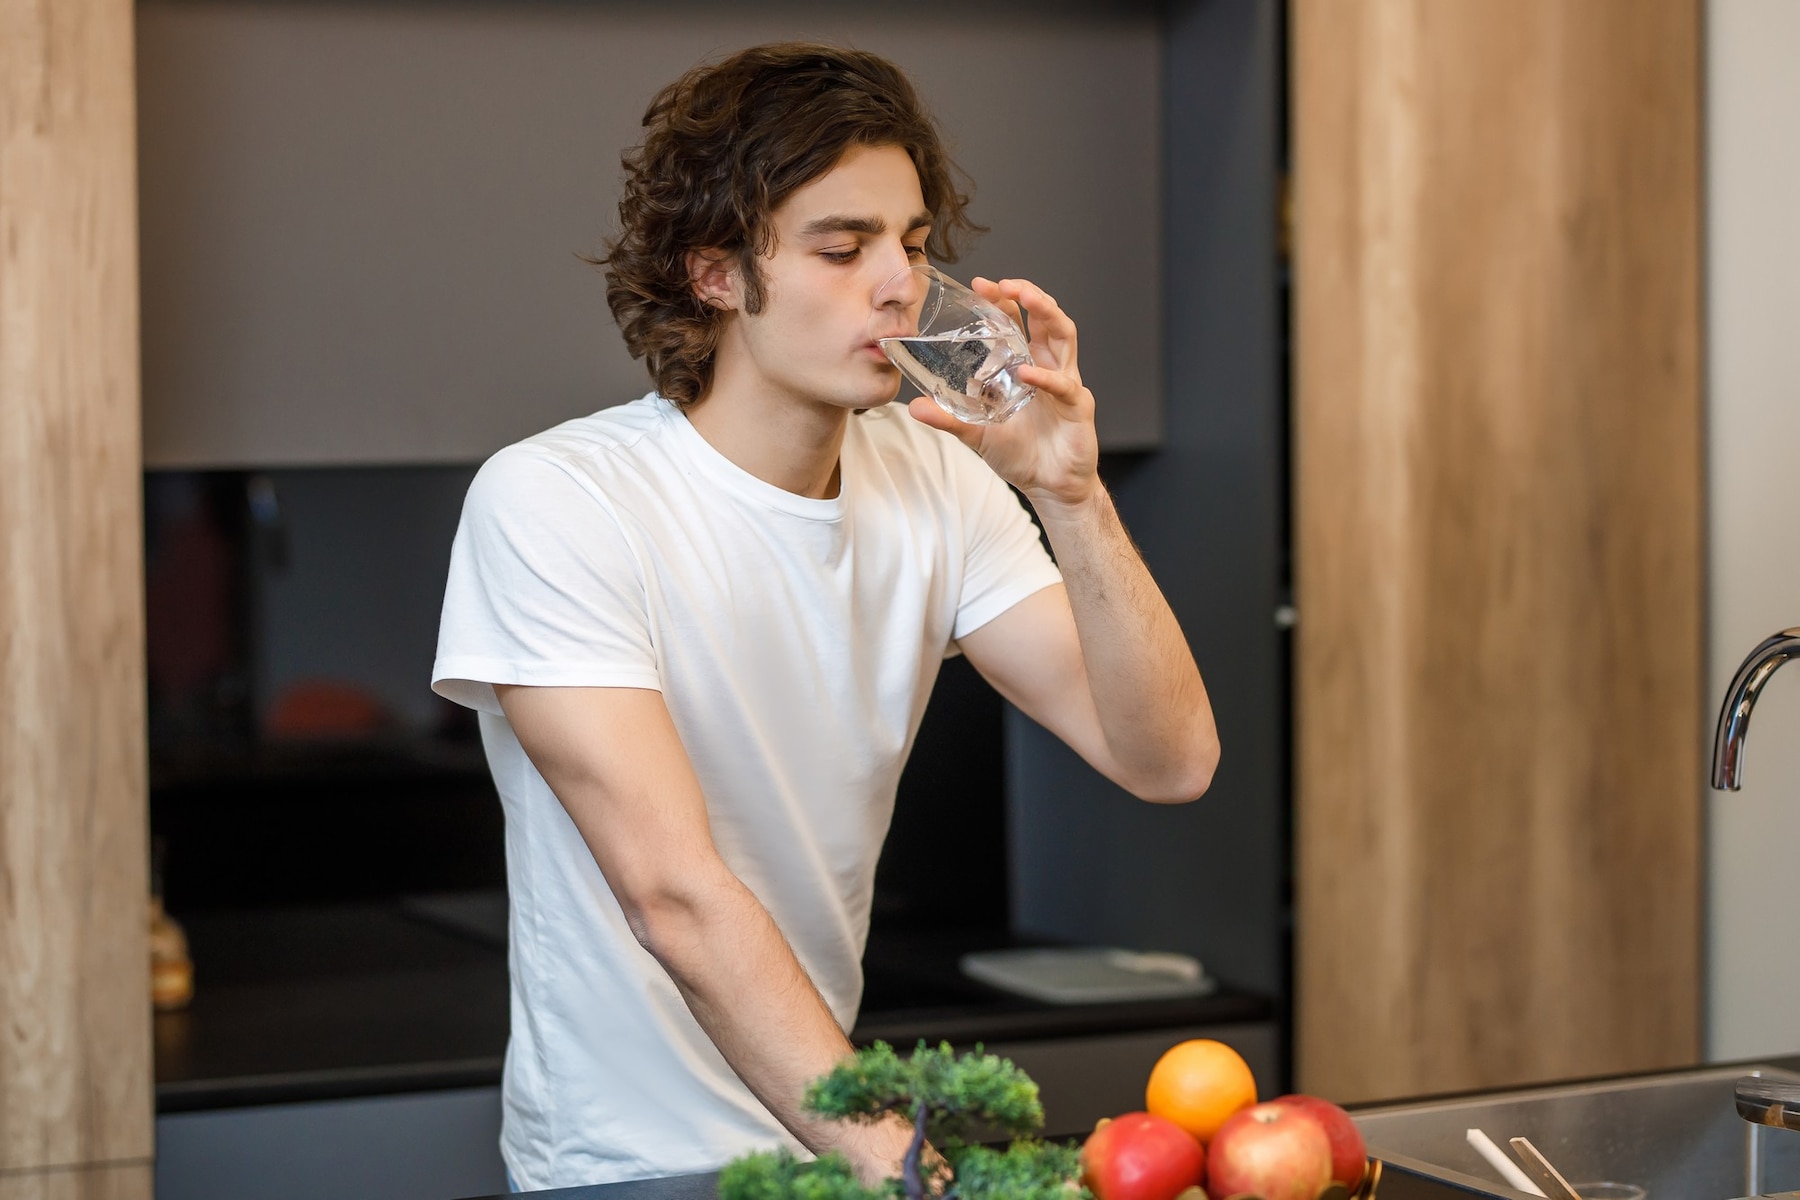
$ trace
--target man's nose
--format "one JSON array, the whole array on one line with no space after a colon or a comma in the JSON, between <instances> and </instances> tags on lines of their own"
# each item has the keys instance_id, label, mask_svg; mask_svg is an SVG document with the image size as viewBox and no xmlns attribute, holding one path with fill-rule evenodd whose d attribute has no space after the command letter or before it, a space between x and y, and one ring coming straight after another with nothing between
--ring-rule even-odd
<instances>
[{"instance_id":1,"label":"man's nose","mask_svg":"<svg viewBox=\"0 0 1800 1200\"><path fill-rule=\"evenodd\" d=\"M885 289L889 294L883 299L911 302L915 299L915 294L922 295L923 288L912 286L913 280L896 280L895 276L915 265L905 247L901 245L883 251L879 256L879 276L878 289ZM904 284L906 291L895 294Z\"/></svg>"},{"instance_id":2,"label":"man's nose","mask_svg":"<svg viewBox=\"0 0 1800 1200\"><path fill-rule=\"evenodd\" d=\"M875 297L877 305L884 307L915 308L922 303L928 284L927 279L911 268L916 265L902 252L897 261L884 262Z\"/></svg>"}]
</instances>

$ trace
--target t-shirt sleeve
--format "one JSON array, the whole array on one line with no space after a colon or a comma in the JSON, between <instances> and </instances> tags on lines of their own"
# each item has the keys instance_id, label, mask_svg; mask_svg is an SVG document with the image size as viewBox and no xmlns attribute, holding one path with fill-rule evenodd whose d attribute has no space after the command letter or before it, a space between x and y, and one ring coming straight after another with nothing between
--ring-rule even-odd
<instances>
[{"instance_id":1,"label":"t-shirt sleeve","mask_svg":"<svg viewBox=\"0 0 1800 1200\"><path fill-rule=\"evenodd\" d=\"M956 442L948 455L955 482L953 493L959 496L965 536L965 558L963 580L952 631L952 639L959 639L984 625L1035 592L1061 582L1060 572L1044 547L1037 528L1017 494L972 451Z\"/></svg>"},{"instance_id":2,"label":"t-shirt sleeve","mask_svg":"<svg viewBox=\"0 0 1800 1200\"><path fill-rule=\"evenodd\" d=\"M618 520L593 483L577 477L568 465L536 447L521 444L499 452L480 469L468 492L453 545L432 679L433 690L450 700L484 712L501 713L492 685L660 687L641 566Z\"/></svg>"}]
</instances>

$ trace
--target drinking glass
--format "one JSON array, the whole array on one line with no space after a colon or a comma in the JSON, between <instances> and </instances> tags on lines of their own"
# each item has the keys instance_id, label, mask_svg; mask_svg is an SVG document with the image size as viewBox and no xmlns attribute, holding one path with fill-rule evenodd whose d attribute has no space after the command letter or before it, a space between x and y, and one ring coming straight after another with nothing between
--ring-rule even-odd
<instances>
[{"instance_id":1,"label":"drinking glass","mask_svg":"<svg viewBox=\"0 0 1800 1200\"><path fill-rule=\"evenodd\" d=\"M1031 400L1036 389L1018 379L1018 367L1033 363L1025 334L1004 311L930 265L919 264L897 273L879 287L869 333L892 363L939 406L965 423L994 424L1006 420Z\"/></svg>"}]
</instances>

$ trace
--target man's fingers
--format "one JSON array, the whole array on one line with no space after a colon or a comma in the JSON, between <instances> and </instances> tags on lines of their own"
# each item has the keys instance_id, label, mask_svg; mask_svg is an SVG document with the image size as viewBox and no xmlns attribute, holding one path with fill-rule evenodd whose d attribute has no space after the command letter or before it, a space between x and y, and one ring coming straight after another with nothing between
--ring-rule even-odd
<instances>
[{"instance_id":1,"label":"man's fingers","mask_svg":"<svg viewBox=\"0 0 1800 1200\"><path fill-rule=\"evenodd\" d=\"M1032 345L1045 347L1058 366L1069 367L1076 361L1077 341L1075 324L1050 294L1028 280L1008 279L1000 281L997 286L1000 296L1011 301L1029 315L1029 326Z\"/></svg>"},{"instance_id":2,"label":"man's fingers","mask_svg":"<svg viewBox=\"0 0 1800 1200\"><path fill-rule=\"evenodd\" d=\"M972 448L978 450L982 434L981 427L961 421L946 411L928 396L918 396L910 400L908 408L912 417L927 425L950 433Z\"/></svg>"},{"instance_id":3,"label":"man's fingers","mask_svg":"<svg viewBox=\"0 0 1800 1200\"><path fill-rule=\"evenodd\" d=\"M1075 322L1047 295L1033 289L1022 298L1022 305L1030 315L1035 338L1055 347L1064 361L1072 360L1076 352L1077 332ZM1033 297L1041 297L1041 302Z\"/></svg>"},{"instance_id":4,"label":"man's fingers","mask_svg":"<svg viewBox=\"0 0 1800 1200\"><path fill-rule=\"evenodd\" d=\"M1062 315L1062 311L1057 301L1044 289L1028 280L1018 279L1001 280L1003 291L1016 288L1015 295L1030 308Z\"/></svg>"},{"instance_id":5,"label":"man's fingers","mask_svg":"<svg viewBox=\"0 0 1800 1200\"><path fill-rule=\"evenodd\" d=\"M1017 300L1004 294L997 282L978 276L972 279L970 286L978 295L999 307L1016 323L1025 329L1028 325L1028 321Z\"/></svg>"},{"instance_id":6,"label":"man's fingers","mask_svg":"<svg viewBox=\"0 0 1800 1200\"><path fill-rule=\"evenodd\" d=\"M1070 346L1074 344L1076 329L1073 321L1062 309L1053 296L1029 280L1011 278L995 281L977 276L971 280L971 289L986 299L1010 310L1016 321L1021 309L1028 315L1034 339L1040 333L1047 337L1066 339Z\"/></svg>"},{"instance_id":7,"label":"man's fingers","mask_svg":"<svg viewBox=\"0 0 1800 1200\"><path fill-rule=\"evenodd\" d=\"M1085 389L1078 378L1057 369L1035 364L1021 364L1017 370L1019 380L1053 396L1061 404L1072 406L1078 405Z\"/></svg>"}]
</instances>

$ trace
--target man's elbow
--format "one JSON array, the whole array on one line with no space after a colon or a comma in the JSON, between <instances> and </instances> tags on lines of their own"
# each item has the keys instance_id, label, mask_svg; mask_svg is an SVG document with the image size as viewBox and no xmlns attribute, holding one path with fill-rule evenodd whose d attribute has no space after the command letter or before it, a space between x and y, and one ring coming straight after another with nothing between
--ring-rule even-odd
<instances>
[{"instance_id":1,"label":"man's elbow","mask_svg":"<svg viewBox=\"0 0 1800 1200\"><path fill-rule=\"evenodd\" d=\"M625 886L615 886L614 891L629 928L641 946L666 966L685 960L702 939L702 931L712 917L712 898L690 878L684 879L676 874L646 879L635 879Z\"/></svg>"},{"instance_id":2,"label":"man's elbow","mask_svg":"<svg viewBox=\"0 0 1800 1200\"><path fill-rule=\"evenodd\" d=\"M1139 799L1156 804L1185 804L1197 799L1209 789L1220 757L1220 747L1215 734L1209 730L1202 736L1197 736L1184 753L1155 778L1132 790Z\"/></svg>"}]
</instances>

